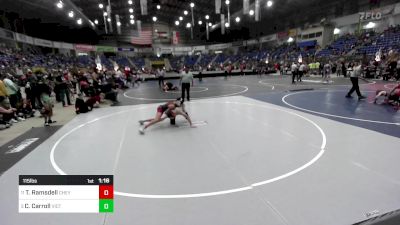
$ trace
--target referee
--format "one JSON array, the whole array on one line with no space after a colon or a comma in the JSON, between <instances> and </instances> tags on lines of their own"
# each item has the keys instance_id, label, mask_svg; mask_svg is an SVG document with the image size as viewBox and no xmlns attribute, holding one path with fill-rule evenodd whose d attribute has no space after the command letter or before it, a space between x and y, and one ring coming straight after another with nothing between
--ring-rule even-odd
<instances>
[{"instance_id":1,"label":"referee","mask_svg":"<svg viewBox=\"0 0 400 225\"><path fill-rule=\"evenodd\" d=\"M350 79L352 83L352 87L348 93L345 97L348 98L352 98L352 96L351 96L354 91L357 93L359 100L362 100L366 98L366 97L361 94L358 82L359 80L359 78L362 72L362 66L359 62L355 62L355 65L353 66L353 70L350 75Z\"/></svg>"},{"instance_id":2,"label":"referee","mask_svg":"<svg viewBox=\"0 0 400 225\"><path fill-rule=\"evenodd\" d=\"M189 70L189 68L185 68L180 80L182 93L182 99L184 102L185 98L185 91L187 95L187 101L190 101L190 90L191 84L193 87L193 75Z\"/></svg>"}]
</instances>

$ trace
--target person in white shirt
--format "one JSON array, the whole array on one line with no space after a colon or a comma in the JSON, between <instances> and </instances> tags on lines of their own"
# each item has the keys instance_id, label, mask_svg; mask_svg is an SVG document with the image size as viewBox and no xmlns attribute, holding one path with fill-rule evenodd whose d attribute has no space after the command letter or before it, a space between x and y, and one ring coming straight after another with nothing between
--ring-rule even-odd
<instances>
[{"instance_id":1,"label":"person in white shirt","mask_svg":"<svg viewBox=\"0 0 400 225\"><path fill-rule=\"evenodd\" d=\"M158 74L156 74L158 78L159 87L162 88L163 88L164 84L165 71L163 69L159 68L158 68L156 72Z\"/></svg>"},{"instance_id":2,"label":"person in white shirt","mask_svg":"<svg viewBox=\"0 0 400 225\"><path fill-rule=\"evenodd\" d=\"M332 73L332 67L330 62L328 62L324 65L323 72L323 82L325 83L329 83L330 74Z\"/></svg>"},{"instance_id":3,"label":"person in white shirt","mask_svg":"<svg viewBox=\"0 0 400 225\"><path fill-rule=\"evenodd\" d=\"M357 93L359 100L362 100L366 98L367 97L362 96L362 95L359 88L358 79L362 72L362 66L359 62L355 62L353 69L350 75L350 79L352 83L352 87L346 96L346 98L352 98L352 96L351 96L354 91Z\"/></svg>"},{"instance_id":4,"label":"person in white shirt","mask_svg":"<svg viewBox=\"0 0 400 225\"><path fill-rule=\"evenodd\" d=\"M296 63L293 62L291 66L292 80L292 84L296 83L295 82L295 79L297 75L298 69L298 65L297 67Z\"/></svg>"},{"instance_id":5,"label":"person in white shirt","mask_svg":"<svg viewBox=\"0 0 400 225\"><path fill-rule=\"evenodd\" d=\"M303 63L302 62L299 68L299 72L297 77L297 81L300 82L302 82L302 77L304 74L306 70L306 65Z\"/></svg>"}]
</instances>

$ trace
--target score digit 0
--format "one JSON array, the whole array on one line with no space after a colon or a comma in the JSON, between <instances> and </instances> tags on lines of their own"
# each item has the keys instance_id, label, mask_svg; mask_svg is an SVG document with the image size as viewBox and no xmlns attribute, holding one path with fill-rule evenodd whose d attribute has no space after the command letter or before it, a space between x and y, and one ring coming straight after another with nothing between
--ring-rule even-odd
<instances>
[{"instance_id":1,"label":"score digit 0","mask_svg":"<svg viewBox=\"0 0 400 225\"><path fill-rule=\"evenodd\" d=\"M99 198L102 199L113 199L113 186L111 185L100 185L99 188Z\"/></svg>"}]
</instances>

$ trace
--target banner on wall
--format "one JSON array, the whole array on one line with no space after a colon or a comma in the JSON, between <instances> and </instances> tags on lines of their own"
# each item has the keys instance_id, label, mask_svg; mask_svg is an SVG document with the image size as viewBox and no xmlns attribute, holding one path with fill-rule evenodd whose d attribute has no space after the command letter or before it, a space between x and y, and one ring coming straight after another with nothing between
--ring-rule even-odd
<instances>
[{"instance_id":1,"label":"banner on wall","mask_svg":"<svg viewBox=\"0 0 400 225\"><path fill-rule=\"evenodd\" d=\"M224 35L225 33L225 15L223 14L220 15L221 19L221 34Z\"/></svg>"},{"instance_id":2,"label":"banner on wall","mask_svg":"<svg viewBox=\"0 0 400 225\"><path fill-rule=\"evenodd\" d=\"M221 12L221 0L215 0L215 10L216 14L220 14Z\"/></svg>"},{"instance_id":3,"label":"banner on wall","mask_svg":"<svg viewBox=\"0 0 400 225\"><path fill-rule=\"evenodd\" d=\"M0 38L2 38L14 40L14 33L11 31L4 29L0 28Z\"/></svg>"},{"instance_id":4,"label":"banner on wall","mask_svg":"<svg viewBox=\"0 0 400 225\"><path fill-rule=\"evenodd\" d=\"M99 52L116 52L116 48L115 47L107 46L96 46L96 51Z\"/></svg>"},{"instance_id":5,"label":"banner on wall","mask_svg":"<svg viewBox=\"0 0 400 225\"><path fill-rule=\"evenodd\" d=\"M34 44L40 46L52 48L53 46L53 42L48 40L36 38L34 38Z\"/></svg>"},{"instance_id":6,"label":"banner on wall","mask_svg":"<svg viewBox=\"0 0 400 225\"><path fill-rule=\"evenodd\" d=\"M56 48L60 48L58 49L62 48L62 43L60 42L53 42L53 47Z\"/></svg>"},{"instance_id":7,"label":"banner on wall","mask_svg":"<svg viewBox=\"0 0 400 225\"><path fill-rule=\"evenodd\" d=\"M140 0L141 13L142 15L146 15L148 14L147 5L147 0Z\"/></svg>"},{"instance_id":8,"label":"banner on wall","mask_svg":"<svg viewBox=\"0 0 400 225\"><path fill-rule=\"evenodd\" d=\"M118 51L121 52L132 52L136 50L133 48L118 48Z\"/></svg>"},{"instance_id":9,"label":"banner on wall","mask_svg":"<svg viewBox=\"0 0 400 225\"><path fill-rule=\"evenodd\" d=\"M390 6L384 7L369 11L359 13L359 20L362 21L376 20L380 20L384 17L389 15L390 14L395 14L395 6L391 5L393 6Z\"/></svg>"},{"instance_id":10,"label":"banner on wall","mask_svg":"<svg viewBox=\"0 0 400 225\"><path fill-rule=\"evenodd\" d=\"M170 37L169 33L165 31L161 31L157 30L157 31L153 33L153 37L154 39L163 40L168 40Z\"/></svg>"},{"instance_id":11,"label":"banner on wall","mask_svg":"<svg viewBox=\"0 0 400 225\"><path fill-rule=\"evenodd\" d=\"M117 13L117 15L115 15L116 23L117 32L120 36L121 32L121 26L120 17Z\"/></svg>"},{"instance_id":12,"label":"banner on wall","mask_svg":"<svg viewBox=\"0 0 400 225\"><path fill-rule=\"evenodd\" d=\"M153 49L151 48L139 48L135 49L137 51L135 52L142 53L152 53L153 51Z\"/></svg>"},{"instance_id":13,"label":"banner on wall","mask_svg":"<svg viewBox=\"0 0 400 225\"><path fill-rule=\"evenodd\" d=\"M141 20L137 20L136 22L137 26L137 30L138 34L140 34L142 30Z\"/></svg>"},{"instance_id":14,"label":"banner on wall","mask_svg":"<svg viewBox=\"0 0 400 225\"><path fill-rule=\"evenodd\" d=\"M227 43L225 44L221 44L209 45L208 48L210 50L219 50L228 48L232 46L232 44L231 43Z\"/></svg>"},{"instance_id":15,"label":"banner on wall","mask_svg":"<svg viewBox=\"0 0 400 225\"><path fill-rule=\"evenodd\" d=\"M173 52L173 47L163 47L159 49L159 53L164 54L172 54Z\"/></svg>"},{"instance_id":16,"label":"banner on wall","mask_svg":"<svg viewBox=\"0 0 400 225\"><path fill-rule=\"evenodd\" d=\"M95 51L95 47L91 45L80 44L76 44L75 46L75 50L80 51L86 52Z\"/></svg>"},{"instance_id":17,"label":"banner on wall","mask_svg":"<svg viewBox=\"0 0 400 225\"><path fill-rule=\"evenodd\" d=\"M193 46L193 51L203 51L207 48L205 46Z\"/></svg>"},{"instance_id":18,"label":"banner on wall","mask_svg":"<svg viewBox=\"0 0 400 225\"><path fill-rule=\"evenodd\" d=\"M290 29L288 32L288 36L291 37L296 37L297 35L297 29Z\"/></svg>"},{"instance_id":19,"label":"banner on wall","mask_svg":"<svg viewBox=\"0 0 400 225\"><path fill-rule=\"evenodd\" d=\"M393 14L395 15L400 14L400 3L397 3L395 6L395 8Z\"/></svg>"},{"instance_id":20,"label":"banner on wall","mask_svg":"<svg viewBox=\"0 0 400 225\"><path fill-rule=\"evenodd\" d=\"M249 14L250 7L250 3L249 1L251 0L243 0L243 14L247 15L248 14Z\"/></svg>"},{"instance_id":21,"label":"banner on wall","mask_svg":"<svg viewBox=\"0 0 400 225\"><path fill-rule=\"evenodd\" d=\"M63 49L68 49L73 50L74 49L74 45L69 43L64 43L63 41L62 46Z\"/></svg>"},{"instance_id":22,"label":"banner on wall","mask_svg":"<svg viewBox=\"0 0 400 225\"><path fill-rule=\"evenodd\" d=\"M247 46L251 45L255 45L258 44L258 40L257 39L253 39L251 40L247 40L246 43Z\"/></svg>"},{"instance_id":23,"label":"banner on wall","mask_svg":"<svg viewBox=\"0 0 400 225\"><path fill-rule=\"evenodd\" d=\"M260 12L261 14L260 5L260 0L255 0L255 21L258 21L256 22L260 21L260 16L261 18Z\"/></svg>"},{"instance_id":24,"label":"banner on wall","mask_svg":"<svg viewBox=\"0 0 400 225\"><path fill-rule=\"evenodd\" d=\"M173 31L172 44L175 45L179 44L179 32L175 31Z\"/></svg>"},{"instance_id":25,"label":"banner on wall","mask_svg":"<svg viewBox=\"0 0 400 225\"><path fill-rule=\"evenodd\" d=\"M288 37L288 32L278 32L276 35L277 39L282 40L280 39L284 39Z\"/></svg>"},{"instance_id":26,"label":"banner on wall","mask_svg":"<svg viewBox=\"0 0 400 225\"><path fill-rule=\"evenodd\" d=\"M241 41L235 41L237 42L233 42L232 45L234 47L238 47L243 46L243 42Z\"/></svg>"},{"instance_id":27,"label":"banner on wall","mask_svg":"<svg viewBox=\"0 0 400 225\"><path fill-rule=\"evenodd\" d=\"M16 40L19 42L30 44L34 44L33 39L32 37L22 34L18 33L15 33Z\"/></svg>"},{"instance_id":28,"label":"banner on wall","mask_svg":"<svg viewBox=\"0 0 400 225\"><path fill-rule=\"evenodd\" d=\"M272 41L276 40L277 36L275 35L269 35L267 36L261 37L260 39L260 43L263 43Z\"/></svg>"},{"instance_id":29,"label":"banner on wall","mask_svg":"<svg viewBox=\"0 0 400 225\"><path fill-rule=\"evenodd\" d=\"M193 49L190 47L175 47L174 50L175 48L175 52L189 52Z\"/></svg>"}]
</instances>

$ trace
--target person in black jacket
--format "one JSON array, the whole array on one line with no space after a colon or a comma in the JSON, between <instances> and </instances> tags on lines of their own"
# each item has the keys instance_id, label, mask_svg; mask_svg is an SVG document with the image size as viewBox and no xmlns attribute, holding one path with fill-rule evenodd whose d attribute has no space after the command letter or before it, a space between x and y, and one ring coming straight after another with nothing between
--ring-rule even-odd
<instances>
[{"instance_id":1,"label":"person in black jacket","mask_svg":"<svg viewBox=\"0 0 400 225\"><path fill-rule=\"evenodd\" d=\"M63 77L63 76L60 75L56 77L56 84L57 90L59 94L59 98L61 101L64 107L67 107L68 105L72 105L71 102L70 98L70 94L67 83ZM65 102L65 97L67 100L67 102Z\"/></svg>"}]
</instances>

